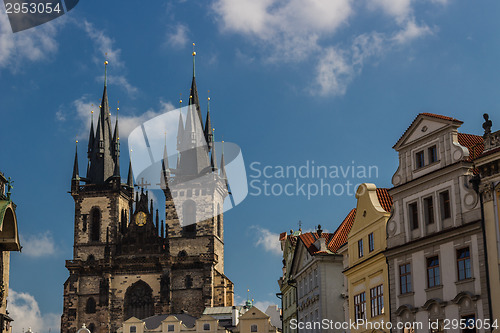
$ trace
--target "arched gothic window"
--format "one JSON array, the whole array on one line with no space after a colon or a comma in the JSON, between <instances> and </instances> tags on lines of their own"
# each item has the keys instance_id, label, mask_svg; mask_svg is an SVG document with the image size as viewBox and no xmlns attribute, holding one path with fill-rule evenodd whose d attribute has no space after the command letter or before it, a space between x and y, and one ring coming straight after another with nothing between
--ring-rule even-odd
<instances>
[{"instance_id":1,"label":"arched gothic window","mask_svg":"<svg viewBox=\"0 0 500 333\"><path fill-rule=\"evenodd\" d=\"M135 317L139 319L143 319L154 315L154 304L152 294L152 290L150 286L146 283L141 280L132 285L128 288L125 294L124 309L124 321L132 317Z\"/></svg>"},{"instance_id":2,"label":"arched gothic window","mask_svg":"<svg viewBox=\"0 0 500 333\"><path fill-rule=\"evenodd\" d=\"M217 207L217 236L220 238L222 238L222 219L220 207L220 204L218 204Z\"/></svg>"},{"instance_id":3,"label":"arched gothic window","mask_svg":"<svg viewBox=\"0 0 500 333\"><path fill-rule=\"evenodd\" d=\"M86 307L86 313L89 314L96 313L96 302L94 298L92 297L91 297L87 300Z\"/></svg>"}]
</instances>

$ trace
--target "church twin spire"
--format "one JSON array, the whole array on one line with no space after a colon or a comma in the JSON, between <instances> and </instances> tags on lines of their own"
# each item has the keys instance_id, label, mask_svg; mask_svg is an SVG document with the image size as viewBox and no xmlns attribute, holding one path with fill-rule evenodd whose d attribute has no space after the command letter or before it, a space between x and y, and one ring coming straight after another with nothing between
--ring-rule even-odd
<instances>
[{"instance_id":1,"label":"church twin spire","mask_svg":"<svg viewBox=\"0 0 500 333\"><path fill-rule=\"evenodd\" d=\"M179 152L177 169L184 170L181 173L194 175L209 171L215 172L218 168L215 150L213 129L210 117L210 97L208 102L205 126L203 125L195 74L195 54L193 42L193 72L188 107L188 112L185 126L181 112L179 119L178 129L177 148ZM78 168L77 153L75 153L75 163L73 173L73 179L83 180L88 184L106 184L114 178L120 178L120 165L119 161L120 151L119 127L118 118L119 107L117 107L116 121L112 135L111 119L107 91L107 61L105 61L105 70L103 95L99 107L99 112L96 129L94 131L93 110L91 112L91 121L87 155L88 159L86 178L80 178L78 174ZM170 169L165 146L162 167L162 178L170 177ZM133 178L130 162L127 180L127 185L133 188ZM224 169L223 164L220 171Z\"/></svg>"}]
</instances>

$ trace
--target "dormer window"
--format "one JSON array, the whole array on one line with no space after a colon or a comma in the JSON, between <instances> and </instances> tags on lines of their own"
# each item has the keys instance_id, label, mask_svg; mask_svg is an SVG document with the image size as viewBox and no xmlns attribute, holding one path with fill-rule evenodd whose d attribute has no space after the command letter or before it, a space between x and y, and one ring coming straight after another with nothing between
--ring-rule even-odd
<instances>
[{"instance_id":1,"label":"dormer window","mask_svg":"<svg viewBox=\"0 0 500 333\"><path fill-rule=\"evenodd\" d=\"M431 164L435 162L437 162L437 149L436 145L435 145L428 148L428 154L429 164Z\"/></svg>"},{"instance_id":2,"label":"dormer window","mask_svg":"<svg viewBox=\"0 0 500 333\"><path fill-rule=\"evenodd\" d=\"M417 169L421 168L425 166L424 153L424 151L420 151L416 153L416 167Z\"/></svg>"}]
</instances>

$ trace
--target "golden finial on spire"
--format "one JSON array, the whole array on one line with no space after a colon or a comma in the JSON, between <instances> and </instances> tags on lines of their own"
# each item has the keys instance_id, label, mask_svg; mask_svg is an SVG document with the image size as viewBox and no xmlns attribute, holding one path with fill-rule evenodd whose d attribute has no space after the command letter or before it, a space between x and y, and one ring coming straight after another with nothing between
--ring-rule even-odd
<instances>
[{"instance_id":1,"label":"golden finial on spire","mask_svg":"<svg viewBox=\"0 0 500 333\"><path fill-rule=\"evenodd\" d=\"M118 115L119 107L119 101L117 101L117 113Z\"/></svg>"},{"instance_id":2,"label":"golden finial on spire","mask_svg":"<svg viewBox=\"0 0 500 333\"><path fill-rule=\"evenodd\" d=\"M107 67L108 63L107 58L107 53L106 51L105 56L106 59L104 63L105 67L104 85L106 86L107 84Z\"/></svg>"},{"instance_id":3,"label":"golden finial on spire","mask_svg":"<svg viewBox=\"0 0 500 333\"><path fill-rule=\"evenodd\" d=\"M179 101L179 102L182 107L182 93L179 93L180 98Z\"/></svg>"},{"instance_id":4,"label":"golden finial on spire","mask_svg":"<svg viewBox=\"0 0 500 333\"><path fill-rule=\"evenodd\" d=\"M193 50L192 55L195 56L196 55L195 48L195 44L193 41L192 46L193 44Z\"/></svg>"}]
</instances>

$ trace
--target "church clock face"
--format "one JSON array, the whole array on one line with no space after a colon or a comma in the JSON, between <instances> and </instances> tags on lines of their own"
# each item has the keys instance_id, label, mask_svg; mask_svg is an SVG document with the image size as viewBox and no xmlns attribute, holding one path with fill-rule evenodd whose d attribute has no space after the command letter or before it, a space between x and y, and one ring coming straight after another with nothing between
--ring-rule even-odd
<instances>
[{"instance_id":1,"label":"church clock face","mask_svg":"<svg viewBox=\"0 0 500 333\"><path fill-rule=\"evenodd\" d=\"M139 212L135 217L135 221L136 225L140 226L144 226L146 224L147 216L144 212Z\"/></svg>"}]
</instances>

